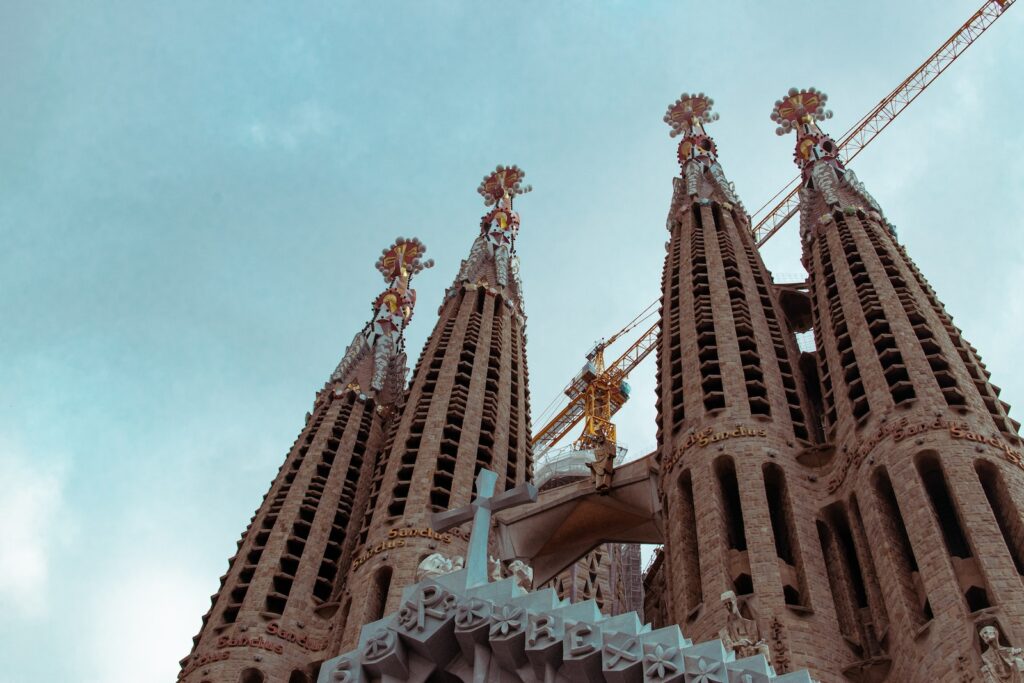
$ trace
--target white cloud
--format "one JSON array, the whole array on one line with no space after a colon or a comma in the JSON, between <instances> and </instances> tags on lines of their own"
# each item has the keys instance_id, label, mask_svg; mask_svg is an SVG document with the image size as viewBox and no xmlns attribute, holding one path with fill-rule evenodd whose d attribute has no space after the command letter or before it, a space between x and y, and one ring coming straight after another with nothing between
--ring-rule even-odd
<instances>
[{"instance_id":1,"label":"white cloud","mask_svg":"<svg viewBox=\"0 0 1024 683\"><path fill-rule=\"evenodd\" d=\"M244 133L248 141L260 147L278 147L291 151L310 138L324 137L331 134L338 124L338 120L334 112L311 100L293 106L283 115L275 118L254 120L245 127Z\"/></svg>"},{"instance_id":2,"label":"white cloud","mask_svg":"<svg viewBox=\"0 0 1024 683\"><path fill-rule=\"evenodd\" d=\"M111 576L110 581L97 592L97 602L90 611L90 632L87 650L94 659L87 674L79 670L83 681L91 683L161 683L174 680L179 670L179 660L187 654L191 646L190 637L199 630L201 616L209 605L210 576L193 576L181 568L148 564L136 557L130 557L132 569Z\"/></svg>"},{"instance_id":3,"label":"white cloud","mask_svg":"<svg viewBox=\"0 0 1024 683\"><path fill-rule=\"evenodd\" d=\"M0 611L13 610L15 614L27 617L39 617L46 613L52 552L70 534L65 522L63 498L65 472L64 467L32 457L21 448L6 441L0 441L0 521L0 574L4 579L0 584Z\"/></svg>"}]
</instances>

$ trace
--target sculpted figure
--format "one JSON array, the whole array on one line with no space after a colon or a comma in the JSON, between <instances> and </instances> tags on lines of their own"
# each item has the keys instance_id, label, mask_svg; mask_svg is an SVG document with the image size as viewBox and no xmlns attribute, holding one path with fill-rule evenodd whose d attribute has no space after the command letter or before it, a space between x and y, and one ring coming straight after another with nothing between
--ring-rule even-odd
<instances>
[{"instance_id":1,"label":"sculpted figure","mask_svg":"<svg viewBox=\"0 0 1024 683\"><path fill-rule=\"evenodd\" d=\"M983 683L1024 683L1024 652L1019 648L1003 645L999 641L999 632L994 626L988 625L980 628L978 633L981 643L981 653L982 665L980 671Z\"/></svg>"},{"instance_id":2,"label":"sculpted figure","mask_svg":"<svg viewBox=\"0 0 1024 683\"><path fill-rule=\"evenodd\" d=\"M592 471L596 490L600 494L607 494L610 490L614 472L614 461L616 453L615 445L602 437L593 451L595 460L587 463L587 467Z\"/></svg>"},{"instance_id":3,"label":"sculpted figure","mask_svg":"<svg viewBox=\"0 0 1024 683\"><path fill-rule=\"evenodd\" d=\"M533 578L533 574L532 567L520 560L516 559L509 563L508 569L511 577L516 579L518 585L528 592L532 590Z\"/></svg>"},{"instance_id":4,"label":"sculpted figure","mask_svg":"<svg viewBox=\"0 0 1024 683\"><path fill-rule=\"evenodd\" d=\"M464 560L460 555L453 558L449 558L441 553L433 553L422 560L417 568L416 577L417 582L427 578L431 578L456 571L463 568L464 564Z\"/></svg>"},{"instance_id":5,"label":"sculpted figure","mask_svg":"<svg viewBox=\"0 0 1024 683\"><path fill-rule=\"evenodd\" d=\"M762 654L770 661L769 649L761 634L756 620L742 616L736 595L731 590L722 594L721 599L727 610L727 619L726 626L719 632L719 636L726 648L735 652L737 659Z\"/></svg>"}]
</instances>

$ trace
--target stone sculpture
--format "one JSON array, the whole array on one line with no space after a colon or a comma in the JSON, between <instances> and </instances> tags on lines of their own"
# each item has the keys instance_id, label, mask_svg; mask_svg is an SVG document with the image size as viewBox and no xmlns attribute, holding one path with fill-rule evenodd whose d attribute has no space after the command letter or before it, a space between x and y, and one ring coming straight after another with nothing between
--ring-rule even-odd
<instances>
[{"instance_id":1,"label":"stone sculpture","mask_svg":"<svg viewBox=\"0 0 1024 683\"><path fill-rule=\"evenodd\" d=\"M1024 683L1024 651L1020 648L1004 645L999 642L1000 636L998 629L992 625L984 625L978 631L980 641L982 665L980 670L983 683Z\"/></svg>"},{"instance_id":2,"label":"stone sculpture","mask_svg":"<svg viewBox=\"0 0 1024 683\"><path fill-rule=\"evenodd\" d=\"M601 494L606 494L610 491L614 473L614 462L617 452L615 444L602 437L593 449L594 457L594 462L588 462L587 466L593 474L596 491Z\"/></svg>"},{"instance_id":3,"label":"stone sculpture","mask_svg":"<svg viewBox=\"0 0 1024 683\"><path fill-rule=\"evenodd\" d=\"M428 578L432 578L455 571L462 569L464 565L464 558L460 556L450 558L441 553L434 553L424 558L420 563L417 569L416 576L416 581L418 582Z\"/></svg>"},{"instance_id":4,"label":"stone sculpture","mask_svg":"<svg viewBox=\"0 0 1024 683\"><path fill-rule=\"evenodd\" d=\"M728 591L722 594L721 599L727 610L727 625L720 631L720 637L726 648L732 650L739 658L762 655L770 660L769 647L761 635L759 627L755 619L745 617L741 612L739 602L734 592Z\"/></svg>"}]
</instances>

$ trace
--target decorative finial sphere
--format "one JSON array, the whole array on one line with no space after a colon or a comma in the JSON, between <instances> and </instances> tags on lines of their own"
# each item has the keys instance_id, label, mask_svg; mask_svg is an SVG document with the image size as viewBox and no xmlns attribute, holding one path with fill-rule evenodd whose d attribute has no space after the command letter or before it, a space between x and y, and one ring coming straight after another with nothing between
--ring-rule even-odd
<instances>
[{"instance_id":1,"label":"decorative finial sphere","mask_svg":"<svg viewBox=\"0 0 1024 683\"><path fill-rule=\"evenodd\" d=\"M411 238L397 237L394 243L383 251L375 265L379 272L389 281L400 276L404 271L409 277L425 269L433 267L434 263L432 259L420 261L426 250L425 246L418 238Z\"/></svg>"},{"instance_id":2,"label":"decorative finial sphere","mask_svg":"<svg viewBox=\"0 0 1024 683\"><path fill-rule=\"evenodd\" d=\"M532 186L522 184L526 173L516 165L504 166L499 164L493 172L484 177L477 190L484 198L485 206L491 206L497 203L506 193L512 198L532 191Z\"/></svg>"},{"instance_id":3,"label":"decorative finial sphere","mask_svg":"<svg viewBox=\"0 0 1024 683\"><path fill-rule=\"evenodd\" d=\"M821 121L832 117L832 112L825 108L828 98L827 94L812 87L800 90L794 87L789 89L785 97L776 101L770 117L774 121L780 125L776 129L776 135L783 135L790 132L802 121L809 119Z\"/></svg>"},{"instance_id":4,"label":"decorative finial sphere","mask_svg":"<svg viewBox=\"0 0 1024 683\"><path fill-rule=\"evenodd\" d=\"M670 137L674 137L689 131L695 118L705 122L711 122L720 118L717 113L711 112L714 101L703 93L691 94L683 93L674 103L670 105L663 119L671 128Z\"/></svg>"}]
</instances>

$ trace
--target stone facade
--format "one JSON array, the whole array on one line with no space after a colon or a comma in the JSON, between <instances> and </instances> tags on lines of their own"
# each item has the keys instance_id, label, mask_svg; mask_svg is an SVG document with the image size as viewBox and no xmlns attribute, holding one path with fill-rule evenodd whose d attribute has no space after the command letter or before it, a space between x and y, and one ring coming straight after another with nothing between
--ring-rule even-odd
<instances>
[{"instance_id":1,"label":"stone facade","mask_svg":"<svg viewBox=\"0 0 1024 683\"><path fill-rule=\"evenodd\" d=\"M717 640L696 644L684 637L677 625L653 630L632 612L609 618L590 600L575 603L559 600L551 588L526 593L511 579L480 585L468 584L465 570L411 584L402 592L399 610L363 627L353 649L323 663L317 683L362 683L372 681L459 681L515 683L602 681L649 683L813 683L805 670L777 676L761 654L739 657Z\"/></svg>"},{"instance_id":2,"label":"stone facade","mask_svg":"<svg viewBox=\"0 0 1024 683\"><path fill-rule=\"evenodd\" d=\"M312 412L241 540L195 640L192 652L181 661L180 681L190 683L282 681L308 683L314 679L335 635L336 617L368 493L362 482L366 481L387 427L399 408L406 367L401 334L412 313L416 293L409 288L412 275L432 263L419 261L425 249L417 240L399 239L380 256L377 266L390 286L374 301L374 317L356 336L330 380L316 396Z\"/></svg>"},{"instance_id":3,"label":"stone facade","mask_svg":"<svg viewBox=\"0 0 1024 683\"><path fill-rule=\"evenodd\" d=\"M661 328L657 351L657 451L642 462L627 463L607 491L577 481L558 482L530 512L507 514L500 546L535 561L548 588L527 594L505 579L484 586L459 584L468 528L436 532L432 515L470 502L473 481L483 468L497 473L500 492L533 479L524 309L514 246L518 217L512 199L525 190L520 169L499 167L479 190L491 208L443 303L407 389L400 335L415 300L404 280L383 262L390 289L375 302L375 317L354 341L325 389L239 546L178 679L188 683L322 682L437 675L431 680L811 680L824 682L1022 681L1024 658L1024 457L1017 427L977 353L954 324L861 181L840 162L836 144L817 127L828 115L823 94L792 89L774 108L780 133L795 132L802 178L800 234L808 282L799 286L776 286L751 237L749 220L703 126L717 118L704 95L683 95L665 116L679 142L680 176L674 180L662 281ZM645 627L635 615L602 615L637 608L639 600L622 567L626 541L665 541L643 579ZM635 659L670 666L617 670L627 640ZM794 333L813 330L816 350L800 354ZM558 576L570 561L613 539ZM538 624L558 632L543 640Z\"/></svg>"},{"instance_id":4,"label":"stone facade","mask_svg":"<svg viewBox=\"0 0 1024 683\"><path fill-rule=\"evenodd\" d=\"M713 639L726 624L729 615L720 597L728 591L740 597L766 634L776 622L770 660L779 673L806 666L817 674L831 670L846 652L842 639L821 636L835 631L828 618L824 561L816 540L810 484L797 461L797 454L817 440L816 426L798 370L797 348L771 280L752 240L748 218L715 157L715 145L702 126L715 118L704 95L683 95L665 118L683 138L679 148L682 176L677 178L668 220L669 238L663 278L662 326L658 352L658 427L660 482L665 528L665 558L649 583L663 585L666 617L694 640Z\"/></svg>"},{"instance_id":5,"label":"stone facade","mask_svg":"<svg viewBox=\"0 0 1024 683\"><path fill-rule=\"evenodd\" d=\"M828 117L823 92L791 89L772 114L783 132L797 132L796 160L804 178L800 206L803 261L808 273L825 449L807 461L815 483L816 527L827 560L830 606L848 651L832 670L875 681L887 670L890 681L973 680L982 665L978 628L991 623L1011 642L1021 643L1024 609L1021 509L1024 480L1017 423L1010 419L975 349L965 339L910 258L864 185L839 160L834 143L816 124Z\"/></svg>"},{"instance_id":6,"label":"stone facade","mask_svg":"<svg viewBox=\"0 0 1024 683\"><path fill-rule=\"evenodd\" d=\"M468 503L475 475L484 467L499 473L499 492L532 479L532 461L530 444L528 375L525 347L525 318L514 243L519 218L511 207L518 170L514 167L492 173L481 188L482 194L492 182L499 186L496 196L484 194L495 207L483 219L480 232L451 287L446 292L434 330L426 342L408 389L404 410L366 485L370 496L355 552L334 647L350 648L361 626L396 608L403 588L415 582L421 561L438 552L453 561L466 555L467 533L458 528L439 535L430 530L430 515Z\"/></svg>"}]
</instances>

